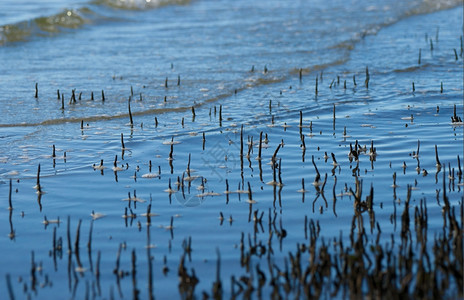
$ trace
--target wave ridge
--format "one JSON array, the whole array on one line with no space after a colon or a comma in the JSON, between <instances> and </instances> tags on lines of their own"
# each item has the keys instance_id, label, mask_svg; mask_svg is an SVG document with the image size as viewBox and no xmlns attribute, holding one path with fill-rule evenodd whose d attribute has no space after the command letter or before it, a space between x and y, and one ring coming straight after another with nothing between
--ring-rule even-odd
<instances>
[{"instance_id":1,"label":"wave ridge","mask_svg":"<svg viewBox=\"0 0 464 300\"><path fill-rule=\"evenodd\" d=\"M169 5L183 5L188 4L191 0L96 0L94 3L98 5L103 5L111 7L120 9L133 10L143 10L156 8Z\"/></svg>"},{"instance_id":2,"label":"wave ridge","mask_svg":"<svg viewBox=\"0 0 464 300\"><path fill-rule=\"evenodd\" d=\"M67 29L76 29L91 23L97 16L91 9L84 7L76 9L65 9L59 13L51 16L38 17L31 20L24 21L14 24L9 24L0 26L0 46L10 43L25 41L29 40L32 36L39 36L55 34Z\"/></svg>"}]
</instances>

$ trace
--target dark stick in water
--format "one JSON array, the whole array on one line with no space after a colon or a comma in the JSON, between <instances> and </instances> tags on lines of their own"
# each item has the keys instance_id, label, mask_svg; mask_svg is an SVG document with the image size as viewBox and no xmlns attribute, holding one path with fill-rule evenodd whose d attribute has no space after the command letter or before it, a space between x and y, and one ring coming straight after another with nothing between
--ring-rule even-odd
<instances>
[{"instance_id":1,"label":"dark stick in water","mask_svg":"<svg viewBox=\"0 0 464 300\"><path fill-rule=\"evenodd\" d=\"M318 93L318 77L316 76L315 90L315 94L317 97Z\"/></svg>"},{"instance_id":2,"label":"dark stick in water","mask_svg":"<svg viewBox=\"0 0 464 300\"><path fill-rule=\"evenodd\" d=\"M366 65L366 77L365 82L365 86L368 90L369 84L370 77L368 68Z\"/></svg>"},{"instance_id":3,"label":"dark stick in water","mask_svg":"<svg viewBox=\"0 0 464 300\"><path fill-rule=\"evenodd\" d=\"M8 209L11 210L13 210L12 201L12 180L10 177L9 184L9 205Z\"/></svg>"},{"instance_id":4,"label":"dark stick in water","mask_svg":"<svg viewBox=\"0 0 464 300\"><path fill-rule=\"evenodd\" d=\"M129 111L130 123L132 127L133 125L133 120L131 110L130 101L131 103L131 99L129 96L128 105L128 113Z\"/></svg>"},{"instance_id":5,"label":"dark stick in water","mask_svg":"<svg viewBox=\"0 0 464 300\"><path fill-rule=\"evenodd\" d=\"M222 126L222 105L220 105L219 112L219 122L221 128Z\"/></svg>"},{"instance_id":6,"label":"dark stick in water","mask_svg":"<svg viewBox=\"0 0 464 300\"><path fill-rule=\"evenodd\" d=\"M40 168L41 170L40 164L38 165L37 176L36 187L39 193L41 193L40 178Z\"/></svg>"},{"instance_id":7,"label":"dark stick in water","mask_svg":"<svg viewBox=\"0 0 464 300\"><path fill-rule=\"evenodd\" d=\"M121 133L121 143L122 149L125 149L125 147L123 133Z\"/></svg>"},{"instance_id":8,"label":"dark stick in water","mask_svg":"<svg viewBox=\"0 0 464 300\"><path fill-rule=\"evenodd\" d=\"M205 144L206 140L205 136L205 132L203 132L202 145L203 150L205 150Z\"/></svg>"},{"instance_id":9,"label":"dark stick in water","mask_svg":"<svg viewBox=\"0 0 464 300\"><path fill-rule=\"evenodd\" d=\"M441 163L440 163L438 154L437 145L435 145L435 149L436 161L436 165L437 167L441 167Z\"/></svg>"},{"instance_id":10,"label":"dark stick in water","mask_svg":"<svg viewBox=\"0 0 464 300\"><path fill-rule=\"evenodd\" d=\"M257 159L260 160L261 160L262 146L262 136L263 132L261 130L260 135L259 148L258 155Z\"/></svg>"}]
</instances>

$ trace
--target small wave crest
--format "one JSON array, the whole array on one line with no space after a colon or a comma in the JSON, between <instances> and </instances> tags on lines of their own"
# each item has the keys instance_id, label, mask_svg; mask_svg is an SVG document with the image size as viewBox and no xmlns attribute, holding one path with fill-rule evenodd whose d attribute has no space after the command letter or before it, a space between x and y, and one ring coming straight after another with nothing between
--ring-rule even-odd
<instances>
[{"instance_id":1,"label":"small wave crest","mask_svg":"<svg viewBox=\"0 0 464 300\"><path fill-rule=\"evenodd\" d=\"M187 4L191 1L187 0L97 0L94 4L100 5L104 5L120 9L135 10L139 10L150 9L168 5L182 5Z\"/></svg>"},{"instance_id":2,"label":"small wave crest","mask_svg":"<svg viewBox=\"0 0 464 300\"><path fill-rule=\"evenodd\" d=\"M421 0L417 6L410 11L409 11L408 15L414 15L425 14L433 12L452 8L462 4L464 2L461 0Z\"/></svg>"},{"instance_id":3,"label":"small wave crest","mask_svg":"<svg viewBox=\"0 0 464 300\"><path fill-rule=\"evenodd\" d=\"M47 35L58 33L65 29L74 29L79 28L87 24L91 23L93 18L95 17L95 13L89 9L84 7L85 8L73 9L65 9L60 13L50 16L36 18L32 20L23 21L15 24L9 24L0 26L0 46L10 43L16 42L25 41L34 36Z\"/></svg>"},{"instance_id":4,"label":"small wave crest","mask_svg":"<svg viewBox=\"0 0 464 300\"><path fill-rule=\"evenodd\" d=\"M89 3L88 7L83 7L72 9L64 9L59 13L53 15L38 17L33 19L27 20L12 24L0 25L0 47L11 43L27 41L33 37L44 36L48 36L59 33L68 29L77 29L89 24L91 24L103 18L105 14L101 15L97 13L99 11L98 7L108 7L126 10L140 10L151 9L163 6L172 5L181 5L188 4L190 0L96 0Z\"/></svg>"},{"instance_id":5,"label":"small wave crest","mask_svg":"<svg viewBox=\"0 0 464 300\"><path fill-rule=\"evenodd\" d=\"M375 35L381 30L386 27L390 26L406 18L413 16L432 13L435 12L453 8L460 4L462 5L463 0L416 0L411 8L405 11L397 17L392 17L382 22L368 25L360 31L354 32L350 39L339 43L333 46L330 46L331 49L344 49L348 51L352 51L355 48L356 44L367 36L371 35Z\"/></svg>"}]
</instances>

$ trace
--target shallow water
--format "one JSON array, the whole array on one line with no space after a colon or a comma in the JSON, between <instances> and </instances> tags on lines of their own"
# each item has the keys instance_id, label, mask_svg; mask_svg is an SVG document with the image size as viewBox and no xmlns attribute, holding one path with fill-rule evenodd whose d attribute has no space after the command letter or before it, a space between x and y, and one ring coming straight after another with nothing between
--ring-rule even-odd
<instances>
[{"instance_id":1,"label":"shallow water","mask_svg":"<svg viewBox=\"0 0 464 300\"><path fill-rule=\"evenodd\" d=\"M220 251L222 285L226 299L231 296L231 275L237 279L250 273L240 266L241 235L266 245L272 230L273 262L282 269L288 253L306 241L306 219L319 223L325 243L340 237L348 244L353 218L354 197L346 193L355 189L355 177L363 183L363 200L373 186L375 217L363 215L369 243L373 244L381 227L381 245L391 243L391 236L399 238L408 187L412 186L410 213L425 199L428 210L428 236L431 241L443 231L443 187L451 205L462 212L462 176L458 176L458 155L462 161L463 124L450 122L455 104L459 116L463 116L462 9L454 3L409 1L402 5L383 1L367 6L354 1L318 2L297 2L195 1L169 4L136 2L123 8L106 0L60 7L49 1L51 21L43 21L31 6L2 17L3 33L7 24L26 32L8 36L0 34L1 138L0 192L8 209L9 180L13 178L12 209L0 211L4 224L0 229L2 278L9 274L13 293L39 299L59 294L78 299L91 295L97 298L135 298L132 290L139 290L140 298L180 296L177 271L185 240L192 239L191 261L186 259L188 271L194 269L199 281L194 294L209 293L216 278L216 248ZM131 250L136 252L136 283L130 275L120 278L113 274L120 244L122 249L120 270L131 272ZM369 151L372 141L376 151L375 160L361 152L358 165L346 156L356 140ZM276 156L283 186L269 185L275 175L269 162L280 142L284 141ZM170 182L175 191L178 178L187 177L189 155L192 182L184 181L184 188L172 194L164 192ZM254 138L249 158L240 159L240 131L243 124L244 154L249 150L248 139ZM323 192L312 184L316 174L312 156L325 184ZM260 131L270 139L262 151L262 161L257 160ZM227 181L230 191L252 189L253 205L248 204L249 193L224 193ZM63 252L53 251L53 231L63 242ZM252 256L252 263L267 269L267 258ZM252 213L263 214L263 227L257 230ZM35 192L37 169L40 163L41 196ZM67 256L67 226L70 226L72 255ZM75 252L76 229L81 219L79 251ZM35 283L31 275L31 254L38 268ZM149 227L145 213L151 201L153 216ZM50 220L60 217L61 224L42 224L45 216ZM93 227L91 249L86 248L91 223ZM136 218L121 218L129 208L136 214ZM123 201L135 194L146 202ZM437 170L435 156L436 144L442 168ZM115 155L121 171L112 172ZM92 222L91 212L106 215ZM96 273L98 252L101 256L98 281ZM364 86L367 65L369 69L369 87ZM420 140L420 158L412 157ZM305 136L306 151L301 150L301 133ZM453 168L454 180L448 177L448 163ZM129 100L134 123L131 127L128 111ZM333 167L331 153L335 155L340 166ZM104 171L92 168L103 160ZM64 101L57 100L57 89L64 94ZM169 159L171 138L174 142L171 163ZM150 276L148 256L152 257L153 271ZM34 84L38 82L38 98L34 97ZM3 280L0 287L5 292L8 280ZM66 7L63 19L54 21ZM124 137L125 149L121 150L121 133ZM204 177L204 191L197 189ZM398 188L392 188L394 172ZM301 193L303 177L307 193ZM304 119L300 134L300 111ZM73 88L77 101L70 101ZM276 238L285 228L285 238ZM81 265L86 271L73 271Z\"/></svg>"}]
</instances>

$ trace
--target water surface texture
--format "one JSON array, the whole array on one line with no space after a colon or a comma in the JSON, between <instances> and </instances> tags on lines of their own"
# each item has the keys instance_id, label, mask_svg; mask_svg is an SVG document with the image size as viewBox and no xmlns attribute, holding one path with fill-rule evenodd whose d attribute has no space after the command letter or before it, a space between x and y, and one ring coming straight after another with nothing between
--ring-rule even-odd
<instances>
[{"instance_id":1,"label":"water surface texture","mask_svg":"<svg viewBox=\"0 0 464 300\"><path fill-rule=\"evenodd\" d=\"M0 293L13 299L32 298L109 299L200 298L204 296L219 298L317 298L381 297L463 298L462 222L463 214L463 1L289 1L138 1L134 0L42 1L38 4L23 0L0 4L0 196L0 266Z\"/></svg>"}]
</instances>

